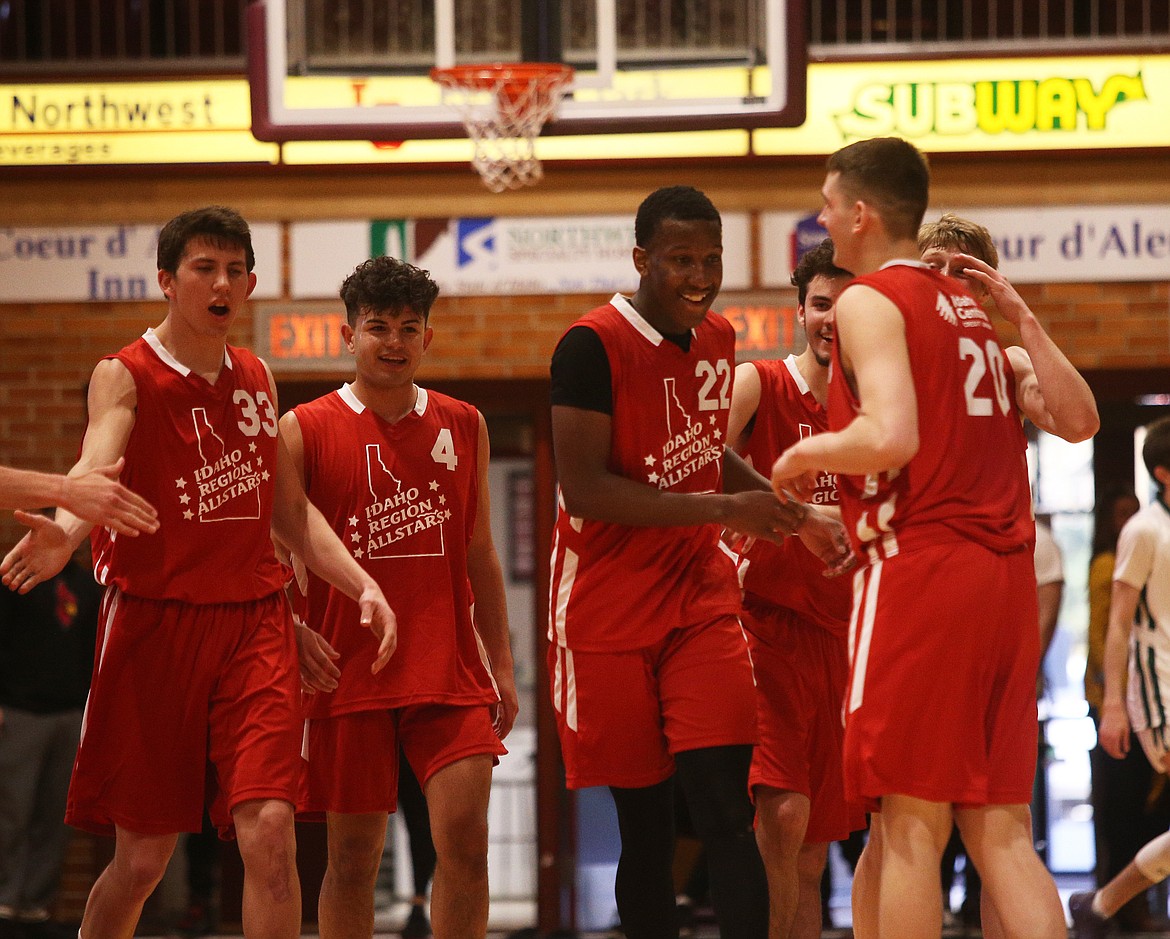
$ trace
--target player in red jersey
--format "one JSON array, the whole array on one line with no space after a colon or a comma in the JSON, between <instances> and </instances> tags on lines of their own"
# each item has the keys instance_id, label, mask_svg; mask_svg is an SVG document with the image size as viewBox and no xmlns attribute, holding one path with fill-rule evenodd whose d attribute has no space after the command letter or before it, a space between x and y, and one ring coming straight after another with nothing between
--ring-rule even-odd
<instances>
[{"instance_id":1,"label":"player in red jersey","mask_svg":"<svg viewBox=\"0 0 1170 939\"><path fill-rule=\"evenodd\" d=\"M883 138L852 144L830 157L820 220L835 242L835 262L861 275L838 298L828 433L808 438L787 449L773 467L773 485L807 490L820 472L836 472L846 526L867 566L858 579L850 626L851 675L846 700L846 790L881 809L869 866L861 866L855 885L855 926L860 935L937 936L941 932L938 862L954 820L984 880L984 892L1000 915L984 927L1006 936L1063 937L1065 921L1054 883L1032 848L1029 804L1035 763L1038 639L1031 508L1020 415L1069 440L1086 439L1099 425L1088 387L1026 308L1003 301L1005 280L985 263L963 256L968 273L987 287L1005 319L1019 329L1023 348L1004 351L986 314L962 286L918 261L917 232L927 202L929 173L923 156L903 139Z\"/></svg>"},{"instance_id":2,"label":"player in red jersey","mask_svg":"<svg viewBox=\"0 0 1170 939\"><path fill-rule=\"evenodd\" d=\"M158 529L157 511L146 501L117 482L123 464L119 462L109 466L96 468L78 476L52 474L0 466L0 508L24 509L60 506L89 522L108 526L123 535L133 536L143 531L151 533ZM42 516L21 510L16 516L26 524L35 525Z\"/></svg>"},{"instance_id":3,"label":"player in red jersey","mask_svg":"<svg viewBox=\"0 0 1170 939\"><path fill-rule=\"evenodd\" d=\"M314 690L308 726L308 795L301 808L327 818L328 864L320 897L319 920L322 939L359 939L373 933L374 888L390 810L395 811L400 743L425 792L436 856L431 907L435 935L463 939L485 936L488 914L487 813L493 763L517 714L503 578L491 535L488 478L489 446L485 420L472 405L418 387L413 380L433 333L427 318L439 288L426 272L393 258L380 256L360 264L341 286L348 317L341 333L357 369L353 383L284 415L281 426L310 496L364 569L382 585L400 620L398 650L384 672L370 674L371 651L350 625L357 614L353 602L316 577L309 578L307 621L320 631L299 627L305 679Z\"/></svg>"},{"instance_id":4,"label":"player in red jersey","mask_svg":"<svg viewBox=\"0 0 1170 939\"><path fill-rule=\"evenodd\" d=\"M864 810L844 799L841 753L843 733L840 710L848 673L846 634L852 595L848 579L840 579L797 539L789 537L781 545L758 540L744 547L738 569L744 592L743 617L756 674L760 740L754 752L750 779L756 804L757 839L769 879L770 939L816 939L823 929L820 884L829 844L865 827ZM798 291L798 318L808 338L804 351L784 359L742 363L736 370L728 432L734 448L752 465L769 468L777 455L794 442L827 429L826 403L834 305L852 275L833 264L833 245L828 239L804 255L791 278ZM810 498L810 509L840 519L835 477L825 473Z\"/></svg>"},{"instance_id":5,"label":"player in red jersey","mask_svg":"<svg viewBox=\"0 0 1170 939\"><path fill-rule=\"evenodd\" d=\"M96 367L89 388L89 420L75 474L125 458L124 480L159 509L159 531L128 540L104 529L94 533L95 573L106 586L92 689L71 787L67 820L80 827L115 834L115 856L90 893L80 932L82 939L130 939L145 901L164 872L181 831L200 831L205 799L222 831L234 825L245 870L243 923L246 937L290 939L300 933L300 892L295 866L293 810L301 780L299 687L295 640L272 536L293 547L309 566L359 601L361 621L380 637L372 668L381 668L393 652L396 623L377 584L355 563L318 511L308 503L278 429L274 382L265 364L248 351L227 344L228 331L256 283L248 224L232 210L210 207L181 214L163 226L158 245L159 284L168 302L162 324ZM92 526L68 512L58 512L54 522L36 528L4 559L5 582L23 590L58 571Z\"/></svg>"},{"instance_id":6,"label":"player in red jersey","mask_svg":"<svg viewBox=\"0 0 1170 939\"><path fill-rule=\"evenodd\" d=\"M708 858L716 912L724 939L757 939L766 933L766 881L754 840L747 782L752 746L756 739L754 691L746 644L738 621L739 595L732 561L719 545L719 525L757 537L776 538L803 522L802 507L784 508L734 452L725 450L734 364L734 333L728 321L709 312L722 278L721 219L708 197L690 187L672 186L652 193L637 210L633 259L641 281L632 298L618 295L568 329L554 353L551 369L554 449L561 490L553 544L549 669L569 787L607 785L614 797L622 842L616 887L619 914L629 939L677 937L671 870L673 839L672 776L676 771ZM846 549L815 521L802 527L802 536L823 535L820 551L833 558Z\"/></svg>"}]
</instances>

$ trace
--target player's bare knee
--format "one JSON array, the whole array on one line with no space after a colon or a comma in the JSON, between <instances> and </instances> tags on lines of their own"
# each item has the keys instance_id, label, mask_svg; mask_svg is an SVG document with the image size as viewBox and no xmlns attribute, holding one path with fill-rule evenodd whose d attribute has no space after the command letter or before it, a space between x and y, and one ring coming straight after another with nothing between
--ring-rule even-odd
<instances>
[{"instance_id":1,"label":"player's bare knee","mask_svg":"<svg viewBox=\"0 0 1170 939\"><path fill-rule=\"evenodd\" d=\"M759 795L758 800L757 824L756 835L762 851L780 853L795 859L803 844L808 821L808 803L795 793L771 790L769 796Z\"/></svg>"},{"instance_id":2,"label":"player's bare knee","mask_svg":"<svg viewBox=\"0 0 1170 939\"><path fill-rule=\"evenodd\" d=\"M373 845L368 838L349 836L331 839L329 844L328 863L328 875L336 881L350 886L368 886L372 888L377 878L383 848L381 844Z\"/></svg>"},{"instance_id":3,"label":"player's bare knee","mask_svg":"<svg viewBox=\"0 0 1170 939\"><path fill-rule=\"evenodd\" d=\"M127 890L137 899L144 901L153 891L162 878L167 868L171 852L152 845L142 845L116 856L114 865L117 876Z\"/></svg>"},{"instance_id":4,"label":"player's bare knee","mask_svg":"<svg viewBox=\"0 0 1170 939\"><path fill-rule=\"evenodd\" d=\"M435 836L435 846L438 863L456 866L465 871L483 871L486 875L488 846L488 828L486 819L467 819L448 827L442 836L434 832Z\"/></svg>"},{"instance_id":5,"label":"player's bare knee","mask_svg":"<svg viewBox=\"0 0 1170 939\"><path fill-rule=\"evenodd\" d=\"M295 841L292 806L282 801L271 800L260 803L247 804L237 811L236 820L237 835L240 852L245 865L279 865L285 863L284 859L295 854Z\"/></svg>"}]
</instances>

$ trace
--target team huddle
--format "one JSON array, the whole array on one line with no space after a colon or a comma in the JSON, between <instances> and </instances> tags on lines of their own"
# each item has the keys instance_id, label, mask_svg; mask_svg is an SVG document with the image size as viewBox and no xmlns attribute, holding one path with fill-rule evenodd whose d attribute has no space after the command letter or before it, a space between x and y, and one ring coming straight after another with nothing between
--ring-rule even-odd
<instances>
[{"instance_id":1,"label":"team huddle","mask_svg":"<svg viewBox=\"0 0 1170 939\"><path fill-rule=\"evenodd\" d=\"M1032 516L1022 419L1073 442L1097 433L1098 415L1090 390L1002 274L987 229L954 215L922 227L930 179L924 156L902 139L854 143L829 158L820 219L830 238L801 258L793 274L806 348L782 360L736 364L734 329L710 309L722 282L721 216L705 194L684 185L655 190L638 208L633 259L640 286L580 318L560 339L550 363L553 441L559 485L550 595L548 671L568 786L609 786L622 840L616 906L628 939L678 939L672 863L677 786L702 842L723 939L805 939L821 933L820 884L829 842L872 824L853 884L853 932L864 939L940 935L939 859L955 824L984 881L983 930L988 936L1064 937L1065 918L1054 883L1033 849L1029 808L1036 757L1039 650ZM438 288L426 272L386 256L363 262L341 285L354 380L281 416L268 366L225 338L256 280L248 225L232 210L209 207L175 217L159 235L159 282L169 307L164 322L96 367L89 388L89 421L74 478L118 467L122 484L158 511L93 533L94 573L105 587L94 680L66 814L72 825L116 835L114 858L89 895L80 937L129 937L182 832L199 830L205 803L222 833L236 836L244 863L244 934L255 939L298 936L302 917L292 820L298 815L327 822L328 862L317 915L325 939L372 936L374 886L402 750L425 790L437 856L430 914L438 939L484 937L488 920L487 809L492 770L518 712L502 576L490 529L487 426L473 406L416 386ZM52 576L105 515L60 509L54 519L19 513L31 531L2 563L4 584L23 591ZM1019 333L1019 345L1003 347L992 312Z\"/></svg>"}]
</instances>

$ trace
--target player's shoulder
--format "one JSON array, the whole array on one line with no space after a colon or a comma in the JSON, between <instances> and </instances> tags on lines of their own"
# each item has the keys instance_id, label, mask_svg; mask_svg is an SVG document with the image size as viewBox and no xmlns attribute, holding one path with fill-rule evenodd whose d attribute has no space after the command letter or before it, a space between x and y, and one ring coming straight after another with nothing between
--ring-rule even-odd
<instances>
[{"instance_id":1,"label":"player's shoulder","mask_svg":"<svg viewBox=\"0 0 1170 939\"><path fill-rule=\"evenodd\" d=\"M460 419L478 422L479 418L479 412L476 406L466 401L444 393L430 389L420 389L420 393L425 395L427 411L439 416L446 415L452 415Z\"/></svg>"},{"instance_id":2,"label":"player's shoulder","mask_svg":"<svg viewBox=\"0 0 1170 939\"><path fill-rule=\"evenodd\" d=\"M1131 542L1135 540L1146 540L1150 541L1170 539L1170 513L1159 502L1153 502L1141 509L1126 522L1122 529L1119 542Z\"/></svg>"}]
</instances>

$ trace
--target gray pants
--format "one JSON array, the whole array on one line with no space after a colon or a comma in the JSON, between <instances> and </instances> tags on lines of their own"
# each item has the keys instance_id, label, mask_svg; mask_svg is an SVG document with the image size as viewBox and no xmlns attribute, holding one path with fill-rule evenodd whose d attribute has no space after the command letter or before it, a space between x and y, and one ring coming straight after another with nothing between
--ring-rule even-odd
<instances>
[{"instance_id":1,"label":"gray pants","mask_svg":"<svg viewBox=\"0 0 1170 939\"><path fill-rule=\"evenodd\" d=\"M80 709L57 714L41 715L5 707L0 725L0 915L33 917L50 908L59 882L70 831L63 821L70 778L80 738L82 713Z\"/></svg>"}]
</instances>

